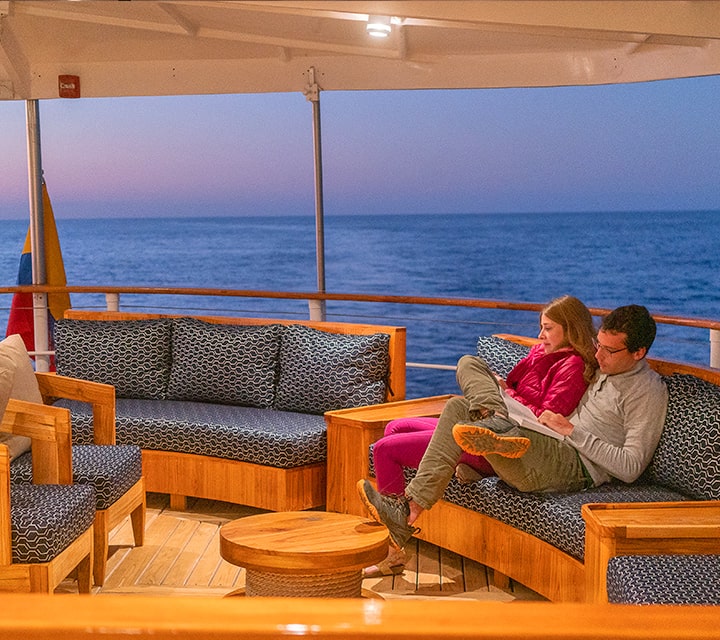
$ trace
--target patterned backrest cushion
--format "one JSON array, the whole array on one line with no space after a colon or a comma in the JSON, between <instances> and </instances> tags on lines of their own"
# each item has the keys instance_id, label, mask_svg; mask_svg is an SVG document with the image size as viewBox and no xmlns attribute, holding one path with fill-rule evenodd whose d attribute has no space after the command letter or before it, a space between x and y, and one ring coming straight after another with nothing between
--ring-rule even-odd
<instances>
[{"instance_id":1,"label":"patterned backrest cushion","mask_svg":"<svg viewBox=\"0 0 720 640\"><path fill-rule=\"evenodd\" d=\"M667 415L663 432L654 456L644 475L645 479L679 491L694 499L707 500L720 500L720 387L691 375L683 374L674 374L664 377L669 395Z\"/></svg>"},{"instance_id":2,"label":"patterned backrest cushion","mask_svg":"<svg viewBox=\"0 0 720 640\"><path fill-rule=\"evenodd\" d=\"M55 323L54 337L56 350L56 366L58 374L114 385L117 397L155 399L163 399L166 395L170 370L171 344L171 319L159 319L116 321L102 321L63 319Z\"/></svg>"},{"instance_id":3,"label":"patterned backrest cushion","mask_svg":"<svg viewBox=\"0 0 720 640\"><path fill-rule=\"evenodd\" d=\"M492 371L505 378L519 361L529 354L530 348L504 339L492 336L479 336L477 343L477 353L488 365Z\"/></svg>"},{"instance_id":4,"label":"patterned backrest cushion","mask_svg":"<svg viewBox=\"0 0 720 640\"><path fill-rule=\"evenodd\" d=\"M210 323L192 318L176 318L173 322L172 347L172 362L168 392L168 399L268 408L272 406L275 398L275 389L281 329L281 325L248 326Z\"/></svg>"},{"instance_id":5,"label":"patterned backrest cushion","mask_svg":"<svg viewBox=\"0 0 720 640\"><path fill-rule=\"evenodd\" d=\"M280 361L280 371L275 408L280 410L319 414L332 410L380 403L385 400L387 379L389 374L389 335L381 333L369 335L349 335L329 333L301 325L290 325L285 327L281 342Z\"/></svg>"}]
</instances>

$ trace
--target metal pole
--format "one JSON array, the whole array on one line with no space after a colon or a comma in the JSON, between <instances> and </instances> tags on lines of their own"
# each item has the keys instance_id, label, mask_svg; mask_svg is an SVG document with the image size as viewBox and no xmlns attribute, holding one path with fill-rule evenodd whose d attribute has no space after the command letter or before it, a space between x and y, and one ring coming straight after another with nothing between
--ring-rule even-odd
<instances>
[{"instance_id":1,"label":"metal pole","mask_svg":"<svg viewBox=\"0 0 720 640\"><path fill-rule=\"evenodd\" d=\"M38 100L26 100L26 109L28 162L30 214L30 224L32 284L46 284L47 280L45 254L44 216L42 190L42 167L40 133L39 108ZM49 370L48 341L48 302L46 293L34 293L33 298L34 336L36 369L41 372Z\"/></svg>"},{"instance_id":2,"label":"metal pole","mask_svg":"<svg viewBox=\"0 0 720 640\"><path fill-rule=\"evenodd\" d=\"M326 293L325 282L324 222L322 170L321 121L320 114L320 88L316 81L315 68L311 67L308 71L309 81L305 88L304 95L312 103L313 127L315 190L316 253L317 275L317 292ZM310 319L322 321L326 320L326 300L309 300Z\"/></svg>"}]
</instances>

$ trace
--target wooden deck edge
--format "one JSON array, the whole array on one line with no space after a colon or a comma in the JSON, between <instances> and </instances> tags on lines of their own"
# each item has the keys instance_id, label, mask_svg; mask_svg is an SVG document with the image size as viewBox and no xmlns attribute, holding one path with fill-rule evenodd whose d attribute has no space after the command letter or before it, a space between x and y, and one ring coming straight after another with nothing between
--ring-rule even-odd
<instances>
[{"instance_id":1,"label":"wooden deck edge","mask_svg":"<svg viewBox=\"0 0 720 640\"><path fill-rule=\"evenodd\" d=\"M512 578L532 590L554 602L585 602L585 571L582 563L549 544L527 533L478 512L441 500L430 511L425 511L416 523L422 530L417 537L476 561Z\"/></svg>"},{"instance_id":2,"label":"wooden deck edge","mask_svg":"<svg viewBox=\"0 0 720 640\"><path fill-rule=\"evenodd\" d=\"M274 511L303 510L323 506L326 498L326 463L321 463L288 469L284 469L201 455L153 450L143 450L143 473L145 477L146 491L218 500Z\"/></svg>"}]
</instances>

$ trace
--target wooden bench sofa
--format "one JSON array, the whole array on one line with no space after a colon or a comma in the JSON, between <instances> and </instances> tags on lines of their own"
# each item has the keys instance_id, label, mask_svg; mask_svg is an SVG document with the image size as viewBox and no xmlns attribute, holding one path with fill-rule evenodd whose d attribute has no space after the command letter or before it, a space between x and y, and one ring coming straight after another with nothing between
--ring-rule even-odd
<instances>
[{"instance_id":1,"label":"wooden bench sofa","mask_svg":"<svg viewBox=\"0 0 720 640\"><path fill-rule=\"evenodd\" d=\"M221 500L275 511L308 509L326 504L326 428L322 414L329 409L404 399L405 389L405 328L364 324L225 317L192 317L171 315L69 310L54 329L58 374L114 385L116 392L116 437L118 444L136 444L141 447L146 491L170 494L172 508L183 510L187 496ZM82 443L90 438L92 417L90 405L72 400L59 402L72 411L74 443Z\"/></svg>"},{"instance_id":2,"label":"wooden bench sofa","mask_svg":"<svg viewBox=\"0 0 720 640\"><path fill-rule=\"evenodd\" d=\"M418 537L493 568L497 586L504 586L510 577L555 602L607 601L606 582L607 562L612 555L672 553L718 553L720 538L720 442L720 371L659 360L651 360L651 365L664 377L669 389L669 408L663 435L650 466L636 484L610 483L586 492L554 494L529 494L516 491L495 477L463 485L453 478L442 500L418 519ZM384 425L394 418L439 415L449 395L378 406L329 412L326 416L330 449L328 473L337 483L328 493L327 509L359 514L365 511L355 491L357 479L372 476L372 443L383 435ZM650 503L644 526L634 528L616 523L611 527L595 522L586 529L585 522L593 503L639 503ZM479 338L478 351L498 373L506 374L534 340L527 338L504 336L519 343L495 337ZM705 501L710 511L699 524L690 514L691 527L657 528L665 509L688 501Z\"/></svg>"}]
</instances>

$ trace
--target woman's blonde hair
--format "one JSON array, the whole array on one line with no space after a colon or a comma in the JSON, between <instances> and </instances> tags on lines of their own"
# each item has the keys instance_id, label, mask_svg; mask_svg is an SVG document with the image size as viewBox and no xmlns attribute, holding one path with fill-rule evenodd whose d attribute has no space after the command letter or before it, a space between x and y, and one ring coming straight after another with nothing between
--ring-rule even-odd
<instances>
[{"instance_id":1,"label":"woman's blonde hair","mask_svg":"<svg viewBox=\"0 0 720 640\"><path fill-rule=\"evenodd\" d=\"M582 358L585 363L585 367L583 377L588 384L594 378L598 365L595 356L596 350L593 344L597 332L593 323L593 319L587 307L577 298L569 295L565 295L551 301L541 312L551 320L561 325L568 343Z\"/></svg>"}]
</instances>

